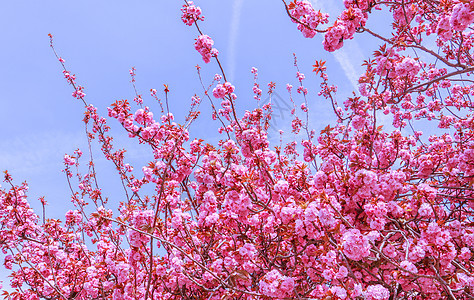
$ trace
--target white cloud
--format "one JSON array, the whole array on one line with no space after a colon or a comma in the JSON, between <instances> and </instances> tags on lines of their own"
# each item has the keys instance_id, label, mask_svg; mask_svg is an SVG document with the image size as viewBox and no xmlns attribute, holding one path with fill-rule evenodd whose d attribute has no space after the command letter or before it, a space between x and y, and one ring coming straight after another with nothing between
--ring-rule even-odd
<instances>
[{"instance_id":1,"label":"white cloud","mask_svg":"<svg viewBox=\"0 0 474 300\"><path fill-rule=\"evenodd\" d=\"M71 153L77 148L84 145L85 141L85 137L83 132L77 132L73 133L57 131L55 132L46 132L38 134L27 134L11 138L2 139L0 142L0 168L2 171L6 169L11 170L15 170L15 172L40 173L45 166L53 164L57 165L58 163L62 164L62 158L65 153Z\"/></svg>"},{"instance_id":2,"label":"white cloud","mask_svg":"<svg viewBox=\"0 0 474 300\"><path fill-rule=\"evenodd\" d=\"M59 131L42 132L37 134L25 134L17 137L5 138L0 141L0 171L9 170L15 179L22 180L22 178L17 178L14 173L33 175L37 176L44 173L45 169L58 168L63 168L63 158L64 154L72 154L77 148L81 149L84 153L83 163L89 158L87 140L83 130L73 132ZM150 149L144 145L140 145L134 140L129 139L124 132L119 129L117 133L111 132L114 138L113 143L116 149L123 148L127 148L126 160L136 160L140 161L144 159L150 158ZM100 149L97 140L93 140L92 144L95 163L106 161Z\"/></svg>"},{"instance_id":3,"label":"white cloud","mask_svg":"<svg viewBox=\"0 0 474 300\"><path fill-rule=\"evenodd\" d=\"M233 11L231 23L230 27L229 40L229 45L228 49L229 55L228 65L229 73L229 79L232 83L235 77L236 67L236 46L238 37L239 29L239 23L240 23L243 0L236 0L233 4L232 11Z\"/></svg>"}]
</instances>

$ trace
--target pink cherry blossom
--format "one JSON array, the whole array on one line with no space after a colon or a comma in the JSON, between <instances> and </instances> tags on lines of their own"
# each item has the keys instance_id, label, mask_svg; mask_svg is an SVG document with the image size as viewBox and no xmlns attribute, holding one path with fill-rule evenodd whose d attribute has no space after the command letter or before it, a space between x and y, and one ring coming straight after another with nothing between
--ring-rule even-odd
<instances>
[{"instance_id":1,"label":"pink cherry blossom","mask_svg":"<svg viewBox=\"0 0 474 300\"><path fill-rule=\"evenodd\" d=\"M204 21L204 16L201 15L202 11L201 11L200 7L195 6L193 2L188 0L187 4L183 5L182 9L181 7L182 14L181 18L184 23L185 24L189 26L193 25L196 21L201 20L199 21Z\"/></svg>"},{"instance_id":2,"label":"pink cherry blossom","mask_svg":"<svg viewBox=\"0 0 474 300\"><path fill-rule=\"evenodd\" d=\"M273 82L267 84L270 102L263 104L257 68L252 68L247 92L257 100L255 108L236 101L238 89L230 83L210 37L205 34L201 9L188 1L182 8L182 20L200 33L195 46L207 64L212 59L218 69L196 67L203 90L192 91L190 108L184 118L169 111L173 95L166 84L162 90L151 88L150 95L158 108L136 93L133 101L117 100L107 108L107 118L100 116L101 108L89 104L81 84L57 54L50 34L51 45L75 98L84 104L84 123L89 154L77 149L62 158L71 207L61 219L50 219L46 196L32 206L27 183L18 184L6 170L0 193L0 247L4 255L2 263L13 292L2 292L7 299L248 299L471 299L474 295L472 252L474 245L473 205L474 148L473 85L472 32L472 4L465 1L447 0L438 5L425 1L343 1L345 9L328 28L329 15L314 10L309 1L283 1L285 12L306 38L324 33L323 47L329 52L351 45L346 41L364 34L367 59L357 63L363 67L354 93L340 93L332 63L318 59L313 66L314 78L294 59L297 77L289 76L298 86L294 95L291 83L286 84L287 96L279 95L291 103L287 124L293 132L278 131L280 141L274 141L272 127L277 107L273 101L278 85ZM116 148L108 119L122 126L124 134L149 152L140 162L127 156L126 150ZM103 174L95 152L100 152L115 171L122 197L111 200L101 178L115 175ZM209 104L210 128L221 134L215 139L193 136L205 97ZM313 106L321 100L334 114L334 120L315 129L321 113ZM130 69L132 87L136 89L134 68Z\"/></svg>"},{"instance_id":3,"label":"pink cherry blossom","mask_svg":"<svg viewBox=\"0 0 474 300\"><path fill-rule=\"evenodd\" d=\"M374 300L384 300L389 299L390 294L388 290L386 288L379 284L375 285L372 285L368 286L365 292L367 299Z\"/></svg>"},{"instance_id":4,"label":"pink cherry blossom","mask_svg":"<svg viewBox=\"0 0 474 300\"><path fill-rule=\"evenodd\" d=\"M202 55L203 60L205 63L209 63L211 58L213 57L217 57L218 53L218 49L211 47L214 45L214 41L207 35L200 35L196 40L195 44L194 45L195 49Z\"/></svg>"},{"instance_id":5,"label":"pink cherry blossom","mask_svg":"<svg viewBox=\"0 0 474 300\"><path fill-rule=\"evenodd\" d=\"M361 234L359 230L355 229L352 229L343 234L342 241L342 245L344 254L349 258L357 261L362 259L370 255L370 251L369 251L371 247L368 240L365 236Z\"/></svg>"},{"instance_id":6,"label":"pink cherry blossom","mask_svg":"<svg viewBox=\"0 0 474 300\"><path fill-rule=\"evenodd\" d=\"M472 6L467 3L459 3L454 6L454 7L451 14L450 20L450 24L453 29L459 31L464 31L474 20L474 11L472 8Z\"/></svg>"}]
</instances>

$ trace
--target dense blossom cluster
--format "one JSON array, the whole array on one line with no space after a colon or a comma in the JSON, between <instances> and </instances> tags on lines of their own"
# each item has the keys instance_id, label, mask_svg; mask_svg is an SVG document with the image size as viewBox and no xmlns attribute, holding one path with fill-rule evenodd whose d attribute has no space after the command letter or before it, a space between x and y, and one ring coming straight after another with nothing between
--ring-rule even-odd
<instances>
[{"instance_id":1,"label":"dense blossom cluster","mask_svg":"<svg viewBox=\"0 0 474 300\"><path fill-rule=\"evenodd\" d=\"M464 31L474 20L474 9L473 5L466 2L460 2L453 7L451 15L449 19L449 23L452 29L456 31Z\"/></svg>"},{"instance_id":2,"label":"dense blossom cluster","mask_svg":"<svg viewBox=\"0 0 474 300\"><path fill-rule=\"evenodd\" d=\"M211 58L213 57L217 57L218 53L219 53L217 49L213 48L214 42L208 35L200 35L197 39L194 45L195 49L202 55L202 58L205 63L209 63Z\"/></svg>"},{"instance_id":3,"label":"dense blossom cluster","mask_svg":"<svg viewBox=\"0 0 474 300\"><path fill-rule=\"evenodd\" d=\"M153 159L136 170L125 162L125 150L114 148L107 123L94 106L87 104L74 75L65 70L65 77L85 106L85 121L89 142L97 140L105 157L113 163L123 184L124 198L117 209L112 209L97 182L93 160L85 162L80 150L64 157L65 171L75 209L67 212L64 220L42 219L32 211L27 200L27 184L15 185L9 173L5 172L5 187L0 190L0 246L6 255L4 265L11 273L12 292L4 295L13 299L360 299L378 300L399 299L470 299L474 297L474 145L473 84L472 29L474 7L466 1L366 1L344 0L346 9L325 32L324 46L329 52L338 49L358 32L366 32L383 43L365 63L366 72L359 77L360 90L339 105L336 99L337 87L330 84L324 61L316 61L314 71L321 80L319 95L331 103L338 121L317 134L309 128L309 103L310 91L303 86L306 76L297 70L297 96L291 95L292 85L287 86L291 101L302 98L304 103L292 109L294 141L274 147L269 143L268 134L271 104L248 111L237 118L235 87L227 81L224 73L217 75L204 93L212 105L213 117L221 127L221 140L213 145L190 137L189 126L197 116L195 109L201 99L195 95L185 124L177 124L172 113L164 110L159 117L146 106L135 108L126 100L117 101L108 108L108 116L121 124L129 136L150 147ZM283 1L293 21L297 21L305 36L312 36L312 22L323 15L314 12L307 1L293 1L289 6ZM365 27L370 14L385 8L393 17L393 31L386 37ZM195 46L207 63L213 55L219 61L208 36L200 35ZM255 67L253 93L258 100L261 95ZM221 101L221 109L213 105L215 99ZM432 40L424 41L429 34L436 43L435 49ZM158 91L152 90L151 95L158 99ZM432 132L424 135L422 127Z\"/></svg>"},{"instance_id":4,"label":"dense blossom cluster","mask_svg":"<svg viewBox=\"0 0 474 300\"><path fill-rule=\"evenodd\" d=\"M199 20L202 21L204 20L204 16L200 15L202 14L200 7L195 6L192 1L189 1L188 3L181 8L182 14L181 18L185 25L192 26L195 22Z\"/></svg>"},{"instance_id":5,"label":"dense blossom cluster","mask_svg":"<svg viewBox=\"0 0 474 300\"><path fill-rule=\"evenodd\" d=\"M298 23L297 27L302 33L304 37L309 38L313 38L317 32L317 28L320 24L324 24L328 23L328 19L329 15L325 13L317 12L312 7L311 3L306 0L296 1L292 2L289 6L290 15L294 23Z\"/></svg>"},{"instance_id":6,"label":"dense blossom cluster","mask_svg":"<svg viewBox=\"0 0 474 300\"><path fill-rule=\"evenodd\" d=\"M365 25L367 17L367 13L363 12L360 8L356 7L349 7L349 9L345 10L331 27L328 28L328 30L325 34L323 43L324 49L331 52L341 48L343 45L343 41L348 39L352 39L356 31L361 27Z\"/></svg>"},{"instance_id":7,"label":"dense blossom cluster","mask_svg":"<svg viewBox=\"0 0 474 300\"><path fill-rule=\"evenodd\" d=\"M231 96L234 91L235 88L228 82L223 83L225 84L217 84L217 85L213 90L213 96L216 98L220 99L224 99L227 95Z\"/></svg>"}]
</instances>

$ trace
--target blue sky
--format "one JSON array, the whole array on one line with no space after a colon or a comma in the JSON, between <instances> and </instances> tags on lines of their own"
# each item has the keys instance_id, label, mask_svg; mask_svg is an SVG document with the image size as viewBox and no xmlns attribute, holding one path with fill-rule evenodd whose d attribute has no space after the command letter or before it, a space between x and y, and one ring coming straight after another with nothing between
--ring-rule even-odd
<instances>
[{"instance_id":1,"label":"blue sky","mask_svg":"<svg viewBox=\"0 0 474 300\"><path fill-rule=\"evenodd\" d=\"M214 63L204 64L192 45L197 35L195 28L184 25L180 19L182 1L143 0L139 1L50 1L26 1L1 1L0 9L3 13L0 22L3 43L0 49L0 58L3 71L0 75L0 170L9 170L17 184L25 180L30 184L30 201L38 209L38 197L45 196L50 205L47 213L49 217L61 217L70 207L65 175L61 172L63 155L79 148L86 150L81 103L71 97L72 90L63 78L62 71L49 46L48 33L54 34L56 49L65 60L69 70L76 74L78 83L84 86L88 102L97 106L102 114L106 115L106 107L118 99L133 99L134 94L128 71L134 65L137 70L137 87L144 96L146 103L158 112L158 108L148 95L149 88L155 88L161 92L164 83L170 86L170 107L178 121L182 121L193 95L202 93L195 69L196 64L201 65L205 82L209 83L218 69ZM347 94L354 88L364 51L354 39L339 51L332 55L322 50L322 36L306 40L288 18L281 2L273 0L238 0L232 1L202 0L197 2L207 19L201 25L202 30L213 38L228 76L236 88L238 108L240 112L255 107L251 91L253 79L250 69L256 66L259 70L261 87L272 81L277 83L277 92L286 100L286 83L296 84L292 53L298 56L300 70L308 77L306 84L310 89L309 101L316 111L310 123L318 130L332 121L328 103L317 96L319 83L311 72L314 60L327 60L331 79L340 86L340 95ZM211 141L217 138L217 124L208 120L209 108L205 101L202 106L203 118L191 130L191 134ZM148 151L119 134L116 144L127 146L129 160L139 164L148 158ZM112 167L96 153L97 162L104 189L111 191L111 197L121 197L112 193L119 178L111 179ZM331 23L342 8L342 1L320 1L312 4L332 14ZM121 132L117 122L111 121L115 133ZM7 273L0 268L0 281ZM290 119L281 119L281 126ZM142 167L136 164L136 171Z\"/></svg>"}]
</instances>

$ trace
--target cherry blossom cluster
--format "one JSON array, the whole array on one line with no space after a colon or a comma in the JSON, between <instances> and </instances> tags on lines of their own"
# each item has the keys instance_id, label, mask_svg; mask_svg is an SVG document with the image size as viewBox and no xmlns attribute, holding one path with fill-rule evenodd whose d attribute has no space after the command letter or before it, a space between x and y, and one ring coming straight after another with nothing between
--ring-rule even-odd
<instances>
[{"instance_id":1,"label":"cherry blossom cluster","mask_svg":"<svg viewBox=\"0 0 474 300\"><path fill-rule=\"evenodd\" d=\"M219 53L217 49L212 47L214 45L214 41L207 35L200 35L196 40L195 44L194 45L195 49L202 55L202 58L205 63L209 63L211 58L213 57L217 57Z\"/></svg>"},{"instance_id":2,"label":"cherry blossom cluster","mask_svg":"<svg viewBox=\"0 0 474 300\"><path fill-rule=\"evenodd\" d=\"M299 1L299 0L291 3L288 8L293 22L298 24L297 27L302 33L304 37L309 38L313 38L317 32L317 28L320 24L324 24L328 23L328 19L329 15L325 13L321 13L320 11L316 12L309 1L305 0Z\"/></svg>"},{"instance_id":3,"label":"cherry blossom cluster","mask_svg":"<svg viewBox=\"0 0 474 300\"><path fill-rule=\"evenodd\" d=\"M343 41L348 39L352 39L354 34L357 30L359 28L365 25L367 18L367 14L360 9L356 7L350 7L341 14L333 25L329 28L325 34L323 43L324 49L330 52L340 49L343 45Z\"/></svg>"},{"instance_id":4,"label":"cherry blossom cluster","mask_svg":"<svg viewBox=\"0 0 474 300\"><path fill-rule=\"evenodd\" d=\"M201 97L194 95L185 124L179 124L172 113L163 108L159 114L148 106L126 100L115 101L108 109L108 116L123 127L128 136L150 150L150 160L135 168L126 162L125 149L115 149L109 126L96 107L87 103L74 75L65 70L66 79L84 103L84 121L89 143L97 142L104 156L116 169L124 194L117 207L110 204L98 183L94 160L78 150L63 157L64 169L75 208L66 212L64 220L46 218L30 209L27 183L16 185L8 171L4 176L4 186L0 190L0 247L5 255L3 264L10 274L12 291L4 293L5 298L18 299L369 299L469 299L474 297L474 191L473 187L474 165L474 85L469 78L474 70L471 5L464 1L346 1L344 11L326 33L324 46L329 52L338 49L358 32L365 32L383 44L362 64L366 70L359 78L359 90L338 105L337 87L331 84L324 60L316 61L313 70L321 81L317 94L332 105L337 121L316 133L309 128L312 90L302 86L307 77L300 71L295 58L297 94L293 96L291 83L286 86L293 105L291 126L296 136L289 142L275 147L269 140L268 123L272 116L270 104L247 111L238 117L235 89L223 72L210 78L212 82L203 92L210 102L221 136L216 144L190 137ZM391 12L393 29L387 36L365 27L371 9ZM287 7L293 21L310 24L312 11L307 1L294 1ZM201 35L200 53L210 61L213 43L208 36ZM152 98L168 97L169 89L166 85L163 91L151 90ZM252 69L255 96L261 96L256 69ZM216 98L220 101L221 109L213 105ZM273 91L275 84L270 82L268 90ZM46 200L39 199L46 210ZM58 58L65 71L64 60ZM298 98L305 101L297 106Z\"/></svg>"},{"instance_id":5,"label":"cherry blossom cluster","mask_svg":"<svg viewBox=\"0 0 474 300\"><path fill-rule=\"evenodd\" d=\"M254 81L253 90L252 88L254 95L254 99L258 101L261 99L262 91L260 88L260 86L257 81L258 77L258 69L254 67L252 67L251 72L254 76Z\"/></svg>"},{"instance_id":6,"label":"cherry blossom cluster","mask_svg":"<svg viewBox=\"0 0 474 300\"><path fill-rule=\"evenodd\" d=\"M191 1L190 1L181 8L182 14L181 19L186 25L191 26L196 22L199 20L204 22L204 16L200 15L202 14L200 7L195 6L193 2Z\"/></svg>"}]
</instances>

